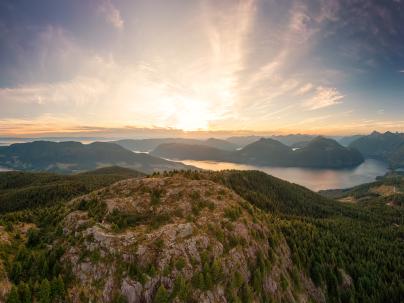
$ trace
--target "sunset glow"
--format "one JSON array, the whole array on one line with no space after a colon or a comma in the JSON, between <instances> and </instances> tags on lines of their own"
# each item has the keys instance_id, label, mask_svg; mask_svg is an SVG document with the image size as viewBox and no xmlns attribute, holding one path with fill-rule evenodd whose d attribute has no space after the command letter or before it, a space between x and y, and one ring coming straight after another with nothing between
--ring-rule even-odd
<instances>
[{"instance_id":1,"label":"sunset glow","mask_svg":"<svg viewBox=\"0 0 404 303\"><path fill-rule=\"evenodd\" d=\"M46 133L107 133L136 128L173 129L188 131L224 131L278 133L291 132L347 134L377 130L404 130L404 84L403 3L399 1L380 2L372 1L278 1L256 0L224 1L115 1L109 0L63 1L57 5L45 0L34 3L19 4L14 1L2 1L0 35L2 67L0 73L0 135L32 135Z\"/></svg>"}]
</instances>

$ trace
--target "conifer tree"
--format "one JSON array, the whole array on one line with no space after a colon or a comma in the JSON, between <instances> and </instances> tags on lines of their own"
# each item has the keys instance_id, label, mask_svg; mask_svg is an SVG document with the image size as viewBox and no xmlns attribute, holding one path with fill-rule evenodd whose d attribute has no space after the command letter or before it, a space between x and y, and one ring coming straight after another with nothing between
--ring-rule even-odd
<instances>
[{"instance_id":1,"label":"conifer tree","mask_svg":"<svg viewBox=\"0 0 404 303\"><path fill-rule=\"evenodd\" d=\"M39 291L39 303L50 303L51 301L51 293L50 284L49 282L46 278L42 280Z\"/></svg>"},{"instance_id":2,"label":"conifer tree","mask_svg":"<svg viewBox=\"0 0 404 303\"><path fill-rule=\"evenodd\" d=\"M7 298L6 303L18 303L22 302L20 301L17 288L13 285L10 292L9 293Z\"/></svg>"},{"instance_id":3,"label":"conifer tree","mask_svg":"<svg viewBox=\"0 0 404 303\"><path fill-rule=\"evenodd\" d=\"M167 290L166 289L163 284L161 284L157 291L153 301L155 303L167 303L169 300L169 294Z\"/></svg>"},{"instance_id":4,"label":"conifer tree","mask_svg":"<svg viewBox=\"0 0 404 303\"><path fill-rule=\"evenodd\" d=\"M18 292L20 300L21 303L31 303L32 301L32 296L31 291L29 285L23 282L21 282L18 287Z\"/></svg>"}]
</instances>

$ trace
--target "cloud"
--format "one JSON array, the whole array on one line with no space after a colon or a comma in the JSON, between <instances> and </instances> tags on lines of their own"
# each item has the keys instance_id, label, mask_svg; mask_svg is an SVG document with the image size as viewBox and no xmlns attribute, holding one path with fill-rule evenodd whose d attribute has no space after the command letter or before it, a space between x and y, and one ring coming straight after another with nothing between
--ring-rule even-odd
<instances>
[{"instance_id":1,"label":"cloud","mask_svg":"<svg viewBox=\"0 0 404 303\"><path fill-rule=\"evenodd\" d=\"M323 87L321 86L317 88L314 96L308 100L304 102L304 107L305 107L310 110L315 110L327 107L341 103L344 96L335 88Z\"/></svg>"},{"instance_id":2,"label":"cloud","mask_svg":"<svg viewBox=\"0 0 404 303\"><path fill-rule=\"evenodd\" d=\"M71 78L74 75L80 70L82 64L87 58L89 51L82 48L70 31L56 25L47 25L43 26L30 27L23 33L17 30L10 30L8 34L14 37L7 39L8 43L4 44L5 57L8 59L2 66L2 70L0 74L2 82L2 86L13 86L17 84L41 82L53 82Z\"/></svg>"},{"instance_id":3,"label":"cloud","mask_svg":"<svg viewBox=\"0 0 404 303\"><path fill-rule=\"evenodd\" d=\"M297 96L305 95L306 94L312 91L314 87L313 84L309 83L308 83L304 85L299 88L295 94Z\"/></svg>"},{"instance_id":4,"label":"cloud","mask_svg":"<svg viewBox=\"0 0 404 303\"><path fill-rule=\"evenodd\" d=\"M104 83L98 79L83 77L78 77L68 81L53 83L42 83L23 86L19 86L14 88L0 88L0 99L15 104L37 104L42 105L63 104L73 106L81 106L97 100L105 93L106 88Z\"/></svg>"},{"instance_id":5,"label":"cloud","mask_svg":"<svg viewBox=\"0 0 404 303\"><path fill-rule=\"evenodd\" d=\"M71 117L76 117L78 125L102 123L119 126L125 125L169 127L191 129L199 128L210 129L272 129L298 121L305 121L322 112L315 110L341 103L344 97L340 92L347 81L343 66L334 67L320 51L323 36L336 29L329 24L338 19L339 1L330 0L308 1L268 1L254 0L220 1L209 0L188 2L184 10L178 11L177 4L156 1L143 7L141 11L135 10L136 5L110 0L92 0L100 7L91 17L96 19L91 24L107 23L95 31L91 28L82 37L74 29L53 27L36 29L36 36L32 36L37 47L33 50L21 43L17 49L24 50L18 58L27 58L18 69L18 79L0 91L0 118L39 116L44 113L65 113ZM129 7L134 10L130 18L123 20L121 13L129 12ZM90 33L97 37L95 42L88 38ZM345 106L334 108L338 114ZM398 63L397 71L404 74Z\"/></svg>"},{"instance_id":6,"label":"cloud","mask_svg":"<svg viewBox=\"0 0 404 303\"><path fill-rule=\"evenodd\" d=\"M112 2L112 0L104 0L99 7L99 12L104 16L105 20L118 30L122 30L124 27L124 21L119 10L115 6Z\"/></svg>"},{"instance_id":7,"label":"cloud","mask_svg":"<svg viewBox=\"0 0 404 303\"><path fill-rule=\"evenodd\" d=\"M399 70L401 71L397 71L400 73L404 73L404 70Z\"/></svg>"}]
</instances>

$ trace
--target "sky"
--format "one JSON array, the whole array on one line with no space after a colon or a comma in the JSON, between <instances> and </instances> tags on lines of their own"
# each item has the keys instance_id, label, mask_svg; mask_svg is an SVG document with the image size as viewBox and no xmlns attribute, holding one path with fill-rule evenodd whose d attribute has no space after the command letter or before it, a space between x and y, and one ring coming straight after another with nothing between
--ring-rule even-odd
<instances>
[{"instance_id":1,"label":"sky","mask_svg":"<svg viewBox=\"0 0 404 303\"><path fill-rule=\"evenodd\" d=\"M304 0L64 0L0 0L0 136L19 136L76 134L95 135L134 136L138 133L206 133L231 134L268 133L352 134L379 131L404 131L404 0Z\"/></svg>"}]
</instances>

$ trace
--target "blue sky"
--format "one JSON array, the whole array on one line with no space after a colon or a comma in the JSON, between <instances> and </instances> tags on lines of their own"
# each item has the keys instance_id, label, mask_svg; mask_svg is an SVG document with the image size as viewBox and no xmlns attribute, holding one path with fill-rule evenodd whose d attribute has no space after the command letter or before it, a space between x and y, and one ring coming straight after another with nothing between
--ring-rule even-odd
<instances>
[{"instance_id":1,"label":"blue sky","mask_svg":"<svg viewBox=\"0 0 404 303\"><path fill-rule=\"evenodd\" d=\"M246 132L283 133L293 132L335 134L367 133L374 129L381 130L404 131L404 2L399 0L372 1L358 0L319 0L315 1L269 0L215 1L141 0L58 0L36 1L0 0L0 135L26 135L74 133L116 133L145 128Z\"/></svg>"}]
</instances>

